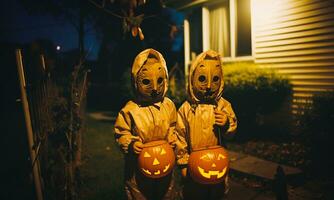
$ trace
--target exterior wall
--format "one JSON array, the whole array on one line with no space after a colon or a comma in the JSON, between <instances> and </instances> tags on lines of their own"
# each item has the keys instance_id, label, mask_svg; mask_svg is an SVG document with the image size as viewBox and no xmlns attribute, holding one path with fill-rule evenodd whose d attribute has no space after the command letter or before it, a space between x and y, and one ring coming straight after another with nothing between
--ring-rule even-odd
<instances>
[{"instance_id":1,"label":"exterior wall","mask_svg":"<svg viewBox=\"0 0 334 200\"><path fill-rule=\"evenodd\" d=\"M252 10L252 49L255 62L261 64L269 64L268 66L276 69L280 72L289 76L293 85L293 103L292 107L294 113L302 112L311 102L311 98L315 93L334 89L334 1L328 0L252 0L251 4Z\"/></svg>"}]
</instances>

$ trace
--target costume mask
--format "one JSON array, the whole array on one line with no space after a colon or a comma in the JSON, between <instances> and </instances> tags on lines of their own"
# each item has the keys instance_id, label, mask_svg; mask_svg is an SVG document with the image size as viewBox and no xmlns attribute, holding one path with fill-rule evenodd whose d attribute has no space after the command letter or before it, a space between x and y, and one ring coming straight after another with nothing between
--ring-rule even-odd
<instances>
[{"instance_id":1,"label":"costume mask","mask_svg":"<svg viewBox=\"0 0 334 200\"><path fill-rule=\"evenodd\" d=\"M164 96L165 87L166 83L166 76L167 78L166 72L164 68L160 62L155 58L148 58L137 74L137 83L136 81L137 86L138 94L140 97L140 99L146 102L150 102L154 103L162 100Z\"/></svg>"},{"instance_id":2,"label":"costume mask","mask_svg":"<svg viewBox=\"0 0 334 200\"><path fill-rule=\"evenodd\" d=\"M194 94L200 101L205 102L212 102L216 98L219 93L219 91L222 81L222 69L220 61L214 58L205 58L205 59L199 62L197 66L192 75L192 83Z\"/></svg>"}]
</instances>

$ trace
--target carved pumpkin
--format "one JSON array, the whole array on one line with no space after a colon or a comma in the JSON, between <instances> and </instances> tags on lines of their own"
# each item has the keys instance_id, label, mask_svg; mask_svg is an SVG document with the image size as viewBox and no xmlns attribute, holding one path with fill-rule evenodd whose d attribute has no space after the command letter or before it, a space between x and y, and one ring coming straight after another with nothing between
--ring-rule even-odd
<instances>
[{"instance_id":1,"label":"carved pumpkin","mask_svg":"<svg viewBox=\"0 0 334 200\"><path fill-rule=\"evenodd\" d=\"M190 175L192 179L199 183L204 184L214 184L222 182L227 174L229 163L228 155L224 148L220 146L213 146L208 148L195 150L190 155L188 164L188 168Z\"/></svg>"},{"instance_id":2,"label":"carved pumpkin","mask_svg":"<svg viewBox=\"0 0 334 200\"><path fill-rule=\"evenodd\" d=\"M152 178L159 178L163 177L167 175L171 172L173 168L175 163L175 159L174 152L171 146L165 141L152 141L154 142L149 142L144 144L144 147L138 157L138 166L140 171L146 176Z\"/></svg>"}]
</instances>

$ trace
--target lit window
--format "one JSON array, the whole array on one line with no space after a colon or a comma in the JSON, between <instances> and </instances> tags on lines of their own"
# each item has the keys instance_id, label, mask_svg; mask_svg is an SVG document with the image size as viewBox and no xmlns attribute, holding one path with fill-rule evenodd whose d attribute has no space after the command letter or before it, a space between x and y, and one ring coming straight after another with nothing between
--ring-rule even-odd
<instances>
[{"instance_id":1,"label":"lit window","mask_svg":"<svg viewBox=\"0 0 334 200\"><path fill-rule=\"evenodd\" d=\"M230 2L226 1L218 5L214 5L209 7L210 32L209 40L210 44L210 49L214 50L218 52L224 57L229 57L231 56L230 43L230 20L229 3Z\"/></svg>"},{"instance_id":2,"label":"lit window","mask_svg":"<svg viewBox=\"0 0 334 200\"><path fill-rule=\"evenodd\" d=\"M251 27L250 0L227 0L223 1L209 1L212 2L204 6L204 10L208 10L208 17L206 21L203 21L203 23L208 23L210 28L207 30L209 33L208 40L209 44L209 48L214 50L220 53L224 57L230 57L232 58L244 56L248 56L252 55L251 38ZM202 40L207 40L204 36ZM203 31L207 31L204 28ZM205 16L206 12L203 13Z\"/></svg>"},{"instance_id":3,"label":"lit window","mask_svg":"<svg viewBox=\"0 0 334 200\"><path fill-rule=\"evenodd\" d=\"M194 57L203 51L210 49L217 51L224 57L231 60L246 59L244 58L251 59L252 52L251 25L250 0L212 0L198 6L190 7L187 11L187 19L189 23L189 28L188 32L189 38L189 47L184 47L188 49L184 52L188 52L190 60L194 59Z\"/></svg>"}]
</instances>

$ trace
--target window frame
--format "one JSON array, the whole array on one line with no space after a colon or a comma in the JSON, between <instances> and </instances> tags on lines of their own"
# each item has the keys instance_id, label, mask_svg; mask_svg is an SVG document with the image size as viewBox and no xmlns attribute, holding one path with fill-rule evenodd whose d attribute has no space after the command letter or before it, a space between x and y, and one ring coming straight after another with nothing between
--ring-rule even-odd
<instances>
[{"instance_id":1,"label":"window frame","mask_svg":"<svg viewBox=\"0 0 334 200\"><path fill-rule=\"evenodd\" d=\"M226 57L223 57L224 61L225 62L248 61L254 61L254 43L253 34L252 19L250 20L251 22L250 26L251 30L251 55L247 56L236 56L237 54L237 10L236 6L237 0L225 0L229 1L230 33L230 56ZM207 1L201 5L202 9L202 50L205 51L210 49L210 31L209 27L210 23L210 18L209 16L210 12L209 7L211 7L218 3L221 3L221 0L215 0L211 1ZM187 53L191 53L191 49L186 49L187 46L190 47L191 44L185 40L185 43L189 44L185 46L185 56L189 59L185 59L186 63L184 64L188 65L190 60L190 55L186 55ZM187 33L185 30L185 39L190 37L189 32ZM185 22L189 27L189 20L185 18ZM250 5L252 4L252 0L250 0Z\"/></svg>"}]
</instances>

